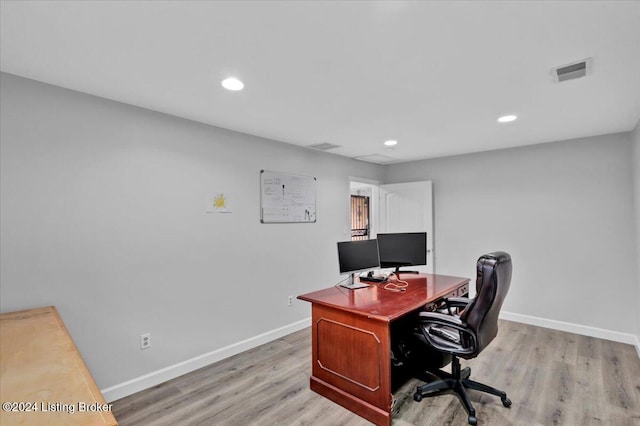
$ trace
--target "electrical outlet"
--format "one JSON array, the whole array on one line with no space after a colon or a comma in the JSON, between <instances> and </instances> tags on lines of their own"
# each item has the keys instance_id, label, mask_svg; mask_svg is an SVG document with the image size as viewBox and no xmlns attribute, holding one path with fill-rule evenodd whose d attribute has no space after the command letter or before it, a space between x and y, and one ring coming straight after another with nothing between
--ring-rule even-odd
<instances>
[{"instance_id":1,"label":"electrical outlet","mask_svg":"<svg viewBox=\"0 0 640 426\"><path fill-rule=\"evenodd\" d=\"M288 296L288 306L291 307L293 306L293 296Z\"/></svg>"},{"instance_id":2,"label":"electrical outlet","mask_svg":"<svg viewBox=\"0 0 640 426\"><path fill-rule=\"evenodd\" d=\"M140 349L142 350L150 348L151 344L151 337L150 333L148 333L140 335Z\"/></svg>"}]
</instances>

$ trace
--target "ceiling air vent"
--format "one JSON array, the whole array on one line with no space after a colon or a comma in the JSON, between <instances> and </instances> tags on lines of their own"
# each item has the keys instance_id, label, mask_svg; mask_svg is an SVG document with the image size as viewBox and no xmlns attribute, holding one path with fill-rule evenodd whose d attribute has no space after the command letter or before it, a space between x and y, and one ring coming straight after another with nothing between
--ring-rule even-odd
<instances>
[{"instance_id":1,"label":"ceiling air vent","mask_svg":"<svg viewBox=\"0 0 640 426\"><path fill-rule=\"evenodd\" d=\"M356 160L364 161L379 164L385 164L390 163L394 161L394 158L379 154L368 154L370 155L366 155L355 157L353 158Z\"/></svg>"},{"instance_id":2,"label":"ceiling air vent","mask_svg":"<svg viewBox=\"0 0 640 426\"><path fill-rule=\"evenodd\" d=\"M324 142L326 143L321 143L307 146L310 148L323 151L331 150L332 149L338 148L341 146L328 143Z\"/></svg>"},{"instance_id":3,"label":"ceiling air vent","mask_svg":"<svg viewBox=\"0 0 640 426\"><path fill-rule=\"evenodd\" d=\"M565 65L552 69L552 73L555 80L558 83L566 81L583 77L591 73L592 67L592 62L591 58L587 58L587 59L577 62Z\"/></svg>"}]
</instances>

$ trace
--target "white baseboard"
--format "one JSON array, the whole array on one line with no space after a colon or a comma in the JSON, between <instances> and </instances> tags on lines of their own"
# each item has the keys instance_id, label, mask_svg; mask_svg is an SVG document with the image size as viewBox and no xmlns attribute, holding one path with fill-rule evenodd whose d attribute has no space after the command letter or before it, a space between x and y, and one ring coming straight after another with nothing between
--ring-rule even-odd
<instances>
[{"instance_id":1,"label":"white baseboard","mask_svg":"<svg viewBox=\"0 0 640 426\"><path fill-rule=\"evenodd\" d=\"M310 326L311 324L311 317L303 320L272 330L250 338L196 357L147 374L102 390L101 391L106 401L111 402L159 384L232 356L282 337Z\"/></svg>"},{"instance_id":2,"label":"white baseboard","mask_svg":"<svg viewBox=\"0 0 640 426\"><path fill-rule=\"evenodd\" d=\"M202 355L147 374L108 388L101 390L106 401L111 402L196 370L211 364L282 337L310 326L312 320L308 318L303 320L281 327ZM576 324L502 311L500 315L501 319L517 322L604 339L634 345L640 358L640 337L629 333L624 333Z\"/></svg>"},{"instance_id":3,"label":"white baseboard","mask_svg":"<svg viewBox=\"0 0 640 426\"><path fill-rule=\"evenodd\" d=\"M639 336L634 335L629 333L625 333L582 325L547 319L502 311L499 316L501 319L533 325L556 330L562 331L619 342L634 345L640 358L640 343Z\"/></svg>"}]
</instances>

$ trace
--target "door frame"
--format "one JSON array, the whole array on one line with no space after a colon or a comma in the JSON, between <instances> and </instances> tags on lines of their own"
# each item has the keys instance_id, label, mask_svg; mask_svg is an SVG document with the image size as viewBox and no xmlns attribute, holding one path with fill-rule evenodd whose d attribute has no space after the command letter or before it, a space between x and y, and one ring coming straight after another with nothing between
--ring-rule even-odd
<instances>
[{"instance_id":1,"label":"door frame","mask_svg":"<svg viewBox=\"0 0 640 426\"><path fill-rule=\"evenodd\" d=\"M378 191L379 195L379 203L378 230L388 232L389 230L383 222L387 217L387 213L385 209L386 201L382 200L383 194L387 194L385 188L394 187L405 189L408 187L416 186L418 190L426 190L426 204L424 212L430 216L430 221L426 220L424 224L427 235L427 265L423 268L430 273L435 273L435 228L433 202L433 181L429 180L422 180L420 181L414 181L379 185Z\"/></svg>"}]
</instances>

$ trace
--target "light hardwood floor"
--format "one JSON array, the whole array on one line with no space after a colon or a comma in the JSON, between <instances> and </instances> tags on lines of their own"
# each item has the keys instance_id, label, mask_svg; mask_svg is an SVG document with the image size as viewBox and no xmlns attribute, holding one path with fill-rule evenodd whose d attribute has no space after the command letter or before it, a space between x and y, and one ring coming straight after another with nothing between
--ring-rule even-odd
<instances>
[{"instance_id":1,"label":"light hardwood floor","mask_svg":"<svg viewBox=\"0 0 640 426\"><path fill-rule=\"evenodd\" d=\"M640 360L634 346L506 321L500 321L499 335L479 357L461 364L472 368L471 378L506 391L513 404L510 409L503 407L499 398L470 391L471 400L477 410L478 425L640 425ZM371 423L309 390L309 378L311 371L311 344L310 329L306 329L114 402L113 413L121 426L136 425L367 425ZM418 381L412 379L396 392L393 423L398 426L421 425L467 425L467 415L455 395L445 395L414 402L412 396Z\"/></svg>"}]
</instances>

